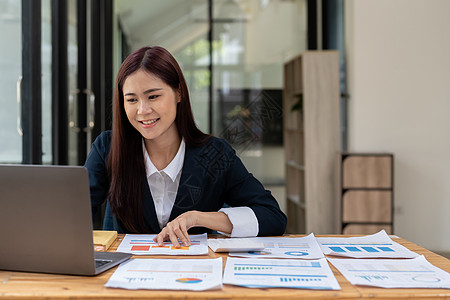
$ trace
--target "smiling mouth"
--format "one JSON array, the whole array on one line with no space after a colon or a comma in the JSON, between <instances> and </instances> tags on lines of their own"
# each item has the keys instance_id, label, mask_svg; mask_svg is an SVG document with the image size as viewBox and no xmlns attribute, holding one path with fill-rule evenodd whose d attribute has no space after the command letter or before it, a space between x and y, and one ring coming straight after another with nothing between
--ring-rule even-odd
<instances>
[{"instance_id":1,"label":"smiling mouth","mask_svg":"<svg viewBox=\"0 0 450 300\"><path fill-rule=\"evenodd\" d=\"M150 125L158 121L160 119L158 118L153 120L147 121L138 121L141 123L145 125Z\"/></svg>"}]
</instances>

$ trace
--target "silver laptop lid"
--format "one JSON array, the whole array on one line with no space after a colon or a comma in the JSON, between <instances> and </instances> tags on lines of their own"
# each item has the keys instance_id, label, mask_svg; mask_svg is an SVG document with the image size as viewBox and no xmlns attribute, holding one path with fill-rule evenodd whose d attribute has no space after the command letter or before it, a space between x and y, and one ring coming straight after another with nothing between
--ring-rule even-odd
<instances>
[{"instance_id":1,"label":"silver laptop lid","mask_svg":"<svg viewBox=\"0 0 450 300\"><path fill-rule=\"evenodd\" d=\"M95 274L91 212L88 176L87 171L84 167L70 166L13 165L0 165L0 228L2 228L2 239L0 245L0 269L39 272L90 275Z\"/></svg>"}]
</instances>

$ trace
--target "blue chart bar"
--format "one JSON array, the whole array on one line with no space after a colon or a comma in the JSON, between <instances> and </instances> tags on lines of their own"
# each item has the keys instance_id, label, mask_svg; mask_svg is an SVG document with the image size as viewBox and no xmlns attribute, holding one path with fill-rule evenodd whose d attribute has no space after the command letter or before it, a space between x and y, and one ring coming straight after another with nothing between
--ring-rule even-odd
<instances>
[{"instance_id":1,"label":"blue chart bar","mask_svg":"<svg viewBox=\"0 0 450 300\"><path fill-rule=\"evenodd\" d=\"M311 267L321 267L320 263L318 262L311 262Z\"/></svg>"},{"instance_id":2,"label":"blue chart bar","mask_svg":"<svg viewBox=\"0 0 450 300\"><path fill-rule=\"evenodd\" d=\"M345 247L348 251L353 252L362 252L362 250L356 247Z\"/></svg>"},{"instance_id":3,"label":"blue chart bar","mask_svg":"<svg viewBox=\"0 0 450 300\"><path fill-rule=\"evenodd\" d=\"M295 281L300 282L313 282L322 281L322 279L320 278L296 278L280 277L280 281L283 282L291 282Z\"/></svg>"},{"instance_id":4,"label":"blue chart bar","mask_svg":"<svg viewBox=\"0 0 450 300\"><path fill-rule=\"evenodd\" d=\"M347 251L343 249L344 248L338 247L328 247L333 251L337 252L341 252L345 253Z\"/></svg>"},{"instance_id":5,"label":"blue chart bar","mask_svg":"<svg viewBox=\"0 0 450 300\"><path fill-rule=\"evenodd\" d=\"M360 247L363 249L367 251L368 252L380 252L380 251L372 247Z\"/></svg>"},{"instance_id":6,"label":"blue chart bar","mask_svg":"<svg viewBox=\"0 0 450 300\"><path fill-rule=\"evenodd\" d=\"M331 247L329 248L335 252L348 252L346 251L340 247Z\"/></svg>"},{"instance_id":7,"label":"blue chart bar","mask_svg":"<svg viewBox=\"0 0 450 300\"><path fill-rule=\"evenodd\" d=\"M130 243L156 243L152 240L147 240L141 239L143 240L130 240Z\"/></svg>"},{"instance_id":8,"label":"blue chart bar","mask_svg":"<svg viewBox=\"0 0 450 300\"><path fill-rule=\"evenodd\" d=\"M380 251L389 252L395 252L392 248L388 247L378 247L378 249L382 250Z\"/></svg>"}]
</instances>

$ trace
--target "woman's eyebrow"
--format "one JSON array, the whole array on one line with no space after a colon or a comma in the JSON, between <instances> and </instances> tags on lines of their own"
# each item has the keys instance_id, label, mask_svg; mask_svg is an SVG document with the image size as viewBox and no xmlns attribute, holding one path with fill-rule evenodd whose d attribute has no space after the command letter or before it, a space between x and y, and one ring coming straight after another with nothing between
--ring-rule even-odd
<instances>
[{"instance_id":1,"label":"woman's eyebrow","mask_svg":"<svg viewBox=\"0 0 450 300\"><path fill-rule=\"evenodd\" d=\"M143 92L143 94L146 94L160 90L162 90L162 88L153 88L149 89ZM125 93L124 96L134 96L137 94L130 92L129 93Z\"/></svg>"},{"instance_id":2,"label":"woman's eyebrow","mask_svg":"<svg viewBox=\"0 0 450 300\"><path fill-rule=\"evenodd\" d=\"M144 94L146 94L157 91L162 90L162 88L152 88L150 89L149 89L145 91L144 90Z\"/></svg>"}]
</instances>

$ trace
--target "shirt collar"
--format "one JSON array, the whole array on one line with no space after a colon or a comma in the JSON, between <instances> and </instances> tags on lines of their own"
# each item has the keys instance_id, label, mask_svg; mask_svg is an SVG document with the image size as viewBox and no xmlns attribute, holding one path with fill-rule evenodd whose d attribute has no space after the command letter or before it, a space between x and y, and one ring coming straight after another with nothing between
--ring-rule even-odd
<instances>
[{"instance_id":1,"label":"shirt collar","mask_svg":"<svg viewBox=\"0 0 450 300\"><path fill-rule=\"evenodd\" d=\"M144 139L142 139L142 143L146 173L147 177L149 177L155 173L160 173L164 172L166 174L170 177L173 182L181 170L184 162L185 152L185 143L184 138L181 141L178 151L176 155L169 164L168 166L159 172L150 159L146 149Z\"/></svg>"}]
</instances>

